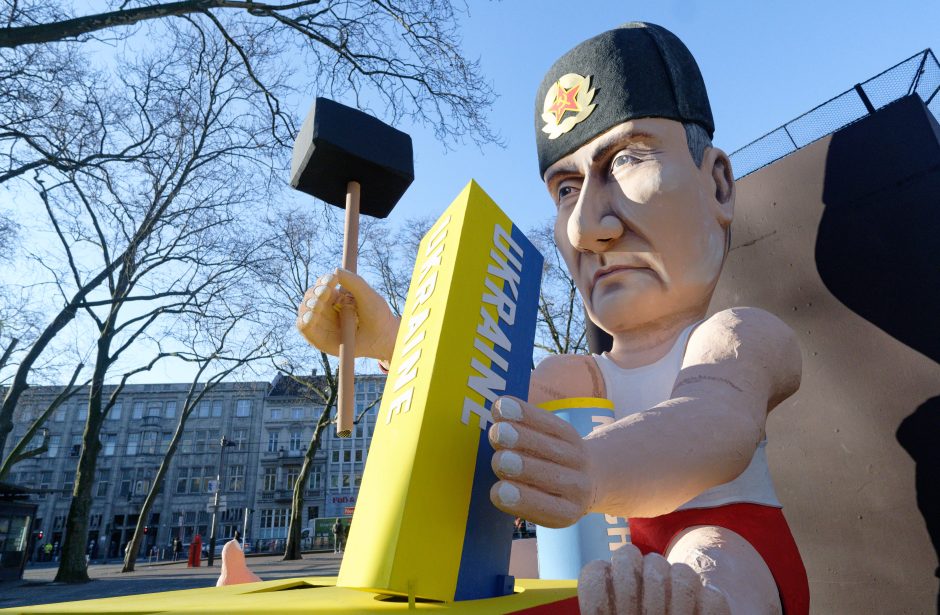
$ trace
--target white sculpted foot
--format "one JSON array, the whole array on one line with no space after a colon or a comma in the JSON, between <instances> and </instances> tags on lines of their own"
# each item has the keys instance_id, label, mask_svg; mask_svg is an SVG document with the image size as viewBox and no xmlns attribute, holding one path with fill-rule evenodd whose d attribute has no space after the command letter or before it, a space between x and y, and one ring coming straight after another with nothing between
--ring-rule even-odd
<instances>
[{"instance_id":1,"label":"white sculpted foot","mask_svg":"<svg viewBox=\"0 0 940 615\"><path fill-rule=\"evenodd\" d=\"M716 586L704 585L700 576L688 565L681 563L671 564L659 554L642 555L635 546L628 544L614 552L611 562L597 561L590 562L582 568L578 583L579 604L582 615L731 615L725 595Z\"/></svg>"}]
</instances>

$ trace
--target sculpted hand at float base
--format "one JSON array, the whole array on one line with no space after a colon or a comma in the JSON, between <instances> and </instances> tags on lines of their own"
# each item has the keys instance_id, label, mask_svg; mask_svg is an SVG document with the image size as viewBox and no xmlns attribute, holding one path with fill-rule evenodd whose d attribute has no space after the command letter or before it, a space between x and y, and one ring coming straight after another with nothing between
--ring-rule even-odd
<instances>
[{"instance_id":1,"label":"sculpted hand at float base","mask_svg":"<svg viewBox=\"0 0 940 615\"><path fill-rule=\"evenodd\" d=\"M344 269L336 269L331 273L321 276L313 287L307 290L298 308L297 328L310 343L321 351L338 357L341 334L339 313L341 305L350 304L355 307L357 325L355 351L356 357L368 357L386 361L391 360L400 320L394 316L385 300L360 276Z\"/></svg>"},{"instance_id":2,"label":"sculpted hand at float base","mask_svg":"<svg viewBox=\"0 0 940 615\"><path fill-rule=\"evenodd\" d=\"M505 512L529 520L546 527L565 527L574 523L590 510L595 492L587 450L582 439L571 425L542 409L512 397L501 397L494 406L492 414L494 423L489 432L489 438L496 451L492 459L493 470L500 479L491 489L492 503Z\"/></svg>"}]
</instances>

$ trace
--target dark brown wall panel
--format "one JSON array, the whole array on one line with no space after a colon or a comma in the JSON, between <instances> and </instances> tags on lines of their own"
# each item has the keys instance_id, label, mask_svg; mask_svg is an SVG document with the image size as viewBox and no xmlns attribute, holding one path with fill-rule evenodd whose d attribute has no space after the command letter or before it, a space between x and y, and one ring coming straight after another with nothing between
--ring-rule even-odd
<instances>
[{"instance_id":1,"label":"dark brown wall panel","mask_svg":"<svg viewBox=\"0 0 940 615\"><path fill-rule=\"evenodd\" d=\"M937 613L938 595L937 563L940 534L940 274L940 129L919 98L910 96L739 181L731 252L712 304L712 311L743 304L767 309L784 319L798 334L804 355L801 391L773 412L768 424L770 462L780 498L806 562L815 614L885 613Z\"/></svg>"}]
</instances>

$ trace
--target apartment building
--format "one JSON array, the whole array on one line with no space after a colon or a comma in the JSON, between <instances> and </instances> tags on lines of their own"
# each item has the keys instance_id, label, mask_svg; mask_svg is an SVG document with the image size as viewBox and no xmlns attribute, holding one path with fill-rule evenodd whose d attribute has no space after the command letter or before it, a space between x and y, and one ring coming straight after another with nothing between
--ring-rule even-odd
<instances>
[{"instance_id":1,"label":"apartment building","mask_svg":"<svg viewBox=\"0 0 940 615\"><path fill-rule=\"evenodd\" d=\"M283 546L275 541L285 539L293 488L315 424L324 405L303 391L299 384L279 376L272 382L223 382L209 391L190 416L163 485L150 513L141 552L167 547L175 536L188 543L196 533L208 539L217 477L222 463L222 477L217 535L223 539L247 528L249 538L255 545ZM94 558L120 557L138 522L140 510L179 421L189 384L126 385L103 425L89 524L90 551ZM39 505L33 529L44 531L43 541L61 545L87 413L87 394L79 391L46 421L48 452L15 465L7 482L38 490L31 498ZM356 407L360 411L374 404L358 424L351 439L335 438L335 429L326 428L307 484L304 523L319 517L352 514L385 378L377 374L356 377ZM5 457L62 388L34 386L25 393L14 415L14 427L3 453ZM230 442L223 452L221 437ZM33 439L38 447L42 436Z\"/></svg>"},{"instance_id":2,"label":"apartment building","mask_svg":"<svg viewBox=\"0 0 940 615\"><path fill-rule=\"evenodd\" d=\"M294 486L300 472L310 439L323 409L323 401L309 387L323 388L322 376L312 376L299 381L277 376L266 398L261 427L262 446L258 466L255 514L247 537L262 549L277 550L286 536ZM305 489L305 508L303 512L303 526L308 529L314 519L322 517L349 516L354 509L385 380L385 375L358 375L355 382L357 416L361 415L350 438L337 438L334 423L324 428Z\"/></svg>"}]
</instances>

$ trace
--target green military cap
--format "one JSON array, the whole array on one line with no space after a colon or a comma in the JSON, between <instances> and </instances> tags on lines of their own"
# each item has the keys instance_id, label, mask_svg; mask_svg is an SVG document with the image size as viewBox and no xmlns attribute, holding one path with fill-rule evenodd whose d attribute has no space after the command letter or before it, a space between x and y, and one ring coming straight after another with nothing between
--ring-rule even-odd
<instances>
[{"instance_id":1,"label":"green military cap","mask_svg":"<svg viewBox=\"0 0 940 615\"><path fill-rule=\"evenodd\" d=\"M583 42L557 60L545 76L536 96L535 122L540 177L550 165L617 124L636 118L659 117L700 124L712 137L714 125L707 94L700 70L688 49L676 36L661 26L640 22L633 22L608 31Z\"/></svg>"}]
</instances>

